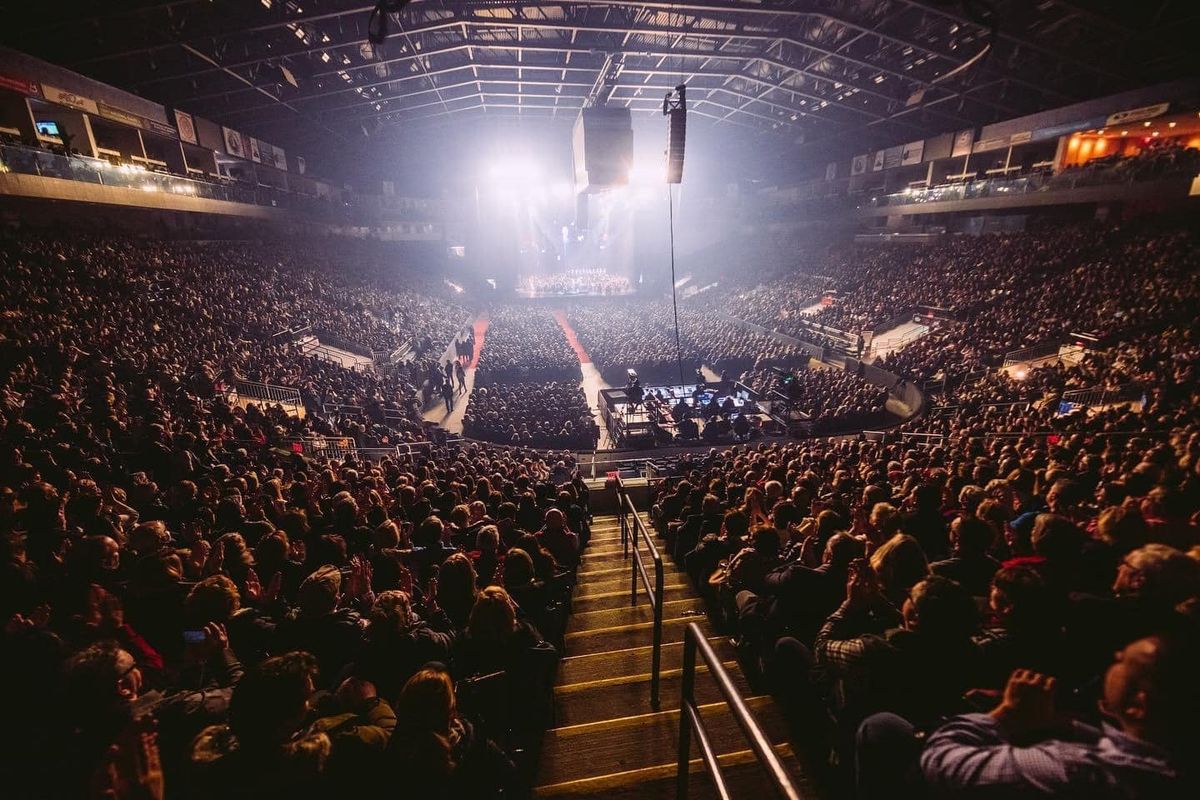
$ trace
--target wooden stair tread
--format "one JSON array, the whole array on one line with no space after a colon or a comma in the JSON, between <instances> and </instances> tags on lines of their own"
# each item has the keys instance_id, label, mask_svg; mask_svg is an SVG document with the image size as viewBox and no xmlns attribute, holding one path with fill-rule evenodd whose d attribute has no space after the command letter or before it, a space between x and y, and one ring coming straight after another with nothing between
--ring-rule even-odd
<instances>
[{"instance_id":1,"label":"wooden stair tread","mask_svg":"<svg viewBox=\"0 0 1200 800\"><path fill-rule=\"evenodd\" d=\"M618 517L594 517L589 544L581 556L565 638L565 657L560 664L555 688L556 726L545 734L533 796L538 797L586 797L610 800L665 800L676 797L676 767L684 633L690 622L698 624L778 753L801 785L803 773L787 742L787 726L769 696L751 696L730 641L713 633L702 602L682 568L664 553L664 611L659 712L649 704L654 615L639 579L637 604L630 603L631 563L621 547ZM771 785L707 668L700 664L695 675L695 698L733 796L750 798L771 796ZM689 797L704 800L716 794L693 745L689 771ZM648 553L641 551L649 567Z\"/></svg>"},{"instance_id":2,"label":"wooden stair tread","mask_svg":"<svg viewBox=\"0 0 1200 800\"><path fill-rule=\"evenodd\" d=\"M627 603L622 607L577 612L572 614L568 622L567 633L574 633L628 624L653 622L653 609L646 598L639 591L639 605L633 607ZM663 608L663 617L670 618L684 616L686 612L696 612L701 615L705 613L702 601L695 598L684 597L676 599L664 599Z\"/></svg>"},{"instance_id":3,"label":"wooden stair tread","mask_svg":"<svg viewBox=\"0 0 1200 800\"><path fill-rule=\"evenodd\" d=\"M590 682L555 687L556 719L561 726L572 726L611 718L615 715L625 715L632 709L649 709L650 675L648 665L645 674L630 676L617 676ZM662 670L660 682L660 705L662 711L679 708L682 682L682 669ZM697 667L695 695L698 704L722 701L720 692L707 670ZM749 688L734 662L726 662L726 667L742 695L749 694Z\"/></svg>"},{"instance_id":4,"label":"wooden stair tread","mask_svg":"<svg viewBox=\"0 0 1200 800\"><path fill-rule=\"evenodd\" d=\"M616 649L624 649L651 643L653 622L643 622L569 633L565 635L566 654L574 656ZM693 622L700 623L702 628L708 629L707 619L702 613L663 620L662 642L682 641L686 626Z\"/></svg>"},{"instance_id":5,"label":"wooden stair tread","mask_svg":"<svg viewBox=\"0 0 1200 800\"><path fill-rule=\"evenodd\" d=\"M647 645L619 650L611 650L564 658L560 664L559 682L563 684L578 683L619 674L635 674L644 672L652 657L652 646ZM663 670L681 667L683 654L683 641L663 643L661 654ZM714 636L709 638L710 644L722 660L734 659L733 649L725 637Z\"/></svg>"},{"instance_id":6,"label":"wooden stair tread","mask_svg":"<svg viewBox=\"0 0 1200 800\"><path fill-rule=\"evenodd\" d=\"M563 782L535 786L534 797L570 797L575 796L602 797L608 800L651 800L675 798L676 764L672 763L658 765ZM771 797L757 757L750 748L718 755L718 763L722 768L734 797L743 798ZM690 787L689 798L701 799L715 796L700 759L693 757L689 763ZM775 746L776 753L788 764L796 763L787 743Z\"/></svg>"},{"instance_id":7,"label":"wooden stair tread","mask_svg":"<svg viewBox=\"0 0 1200 800\"><path fill-rule=\"evenodd\" d=\"M617 773L645 767L676 763L680 710L675 709L555 729L544 740L538 783L559 783L601 773ZM699 706L717 753L735 752L748 746L735 719L722 701ZM748 699L747 703L756 713L772 742L786 739L786 726L773 710L770 697L761 696ZM630 747L630 741L637 741L638 747ZM586 752L586 759L578 757Z\"/></svg>"}]
</instances>

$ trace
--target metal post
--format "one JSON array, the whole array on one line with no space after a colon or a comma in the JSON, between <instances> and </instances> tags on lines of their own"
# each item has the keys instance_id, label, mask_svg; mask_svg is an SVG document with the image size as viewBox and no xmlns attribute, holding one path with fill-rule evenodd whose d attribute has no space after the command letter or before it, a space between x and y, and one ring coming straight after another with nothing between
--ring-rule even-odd
<instances>
[{"instance_id":1,"label":"metal post","mask_svg":"<svg viewBox=\"0 0 1200 800\"><path fill-rule=\"evenodd\" d=\"M640 535L639 526L639 520L636 512L633 508L631 501L626 496L625 500L632 514L631 532L632 544L631 575L631 606L636 606L637 602L637 585L639 576L638 571L640 556L638 552L638 547Z\"/></svg>"},{"instance_id":2,"label":"metal post","mask_svg":"<svg viewBox=\"0 0 1200 800\"><path fill-rule=\"evenodd\" d=\"M656 711L660 710L660 702L659 697L661 678L661 652L664 585L664 572L661 558L655 561L656 579L654 597L654 617L652 659L651 702L652 708Z\"/></svg>"},{"instance_id":3,"label":"metal post","mask_svg":"<svg viewBox=\"0 0 1200 800\"><path fill-rule=\"evenodd\" d=\"M691 739L691 725L687 708L693 702L696 652L696 646L689 626L685 630L681 687L680 724L678 740L677 773L677 785L676 796L677 800L686 800L688 794Z\"/></svg>"}]
</instances>

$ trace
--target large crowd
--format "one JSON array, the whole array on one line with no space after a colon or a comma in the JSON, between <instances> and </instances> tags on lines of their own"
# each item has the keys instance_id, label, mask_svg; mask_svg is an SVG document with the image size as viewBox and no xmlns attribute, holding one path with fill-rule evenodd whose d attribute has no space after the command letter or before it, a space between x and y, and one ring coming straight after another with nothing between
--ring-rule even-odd
<instances>
[{"instance_id":1,"label":"large crowd","mask_svg":"<svg viewBox=\"0 0 1200 800\"><path fill-rule=\"evenodd\" d=\"M574 450L594 450L598 443L597 430L585 394L577 381L540 383L530 382L511 384L498 383L476 388L472 394L463 419L463 432L466 437L505 444L538 447L568 448Z\"/></svg>"},{"instance_id":2,"label":"large crowd","mask_svg":"<svg viewBox=\"0 0 1200 800\"><path fill-rule=\"evenodd\" d=\"M854 432L866 429L883 427L886 422L886 406L889 394L887 389L873 384L853 373L830 367L793 370L754 369L743 374L740 381L765 397L783 397L809 417L811 432L818 435L840 432Z\"/></svg>"},{"instance_id":3,"label":"large crowd","mask_svg":"<svg viewBox=\"0 0 1200 800\"><path fill-rule=\"evenodd\" d=\"M489 324L485 341L477 367L476 384L557 381L579 376L579 359L568 343L561 327L551 314L537 307L509 305L495 308L488 312Z\"/></svg>"},{"instance_id":4,"label":"large crowd","mask_svg":"<svg viewBox=\"0 0 1200 800\"><path fill-rule=\"evenodd\" d=\"M319 329L372 348L422 342L440 354L466 312L431 287L410 296L325 258L321 242L206 245L21 233L0 239L3 439L6 456L0 470L4 679L21 689L10 698L0 778L11 797L163 797L238 797L329 796L391 781L409 797L513 796L528 784L545 724L577 551L587 532L587 496L570 456L468 445L443 450L420 422L415 383L424 367L412 364L358 371L309 355L280 331ZM241 379L299 388L306 414L271 403L232 403L225 389ZM336 436L360 447L391 447L381 462L315 457L304 441ZM391 265L387 272L411 286L422 280Z\"/></svg>"},{"instance_id":5,"label":"large crowd","mask_svg":"<svg viewBox=\"0 0 1200 800\"><path fill-rule=\"evenodd\" d=\"M588 491L562 448L593 448L596 429L578 382L579 359L551 314L512 307L492 309L463 431L483 443L445 445L421 416L421 385L444 380L438 359L469 315L434 283L363 253L357 266L317 243L205 245L28 233L0 238L0 390L3 677L11 690L0 780L16 796L243 797L351 795L386 783L405 797L513 797L527 789L553 708L550 687L563 643L573 572L588 534ZM1144 223L1052 229L917 247L842 252L828 282L838 301L812 318L831 327L870 328L911 304L934 304L958 317L882 361L897 376L931 385L926 415L882 437L787 441L680 456L678 473L659 488L651 517L760 687L771 690L804 733L801 743L849 797L1014 796L1145 798L1194 796L1200 586L1200 342L1193 319L1200 293L1200 252L1190 228ZM846 371L822 368L792 372L807 356L733 321L739 312L775 328L792 316L765 317L787 284L779 281L717 314L707 305L680 308L685 369L704 364L792 396L813 416L815 433L875 426L888 392ZM570 310L571 325L601 367L674 367L674 330L665 304L603 302ZM289 331L320 330L372 350L417 350L416 360L358 371L309 355ZM1089 332L1086 352L1007 373L995 370L1006 351ZM298 388L305 413L230 399L239 379ZM313 456L303 442L336 436L391 452L381 461ZM1071 389L1108 389L1114 402L1063 403ZM806 304L816 286L804 278L784 303Z\"/></svg>"},{"instance_id":6,"label":"large crowd","mask_svg":"<svg viewBox=\"0 0 1200 800\"><path fill-rule=\"evenodd\" d=\"M678 383L680 365L688 379L701 365L733 375L755 365L793 365L806 362L806 357L800 349L749 329L722 315L683 304L679 309L678 360L673 310L669 303L653 300L619 301L578 303L568 309L567 315L583 346L605 379L612 384L624 384L626 369L634 368L645 383Z\"/></svg>"}]
</instances>

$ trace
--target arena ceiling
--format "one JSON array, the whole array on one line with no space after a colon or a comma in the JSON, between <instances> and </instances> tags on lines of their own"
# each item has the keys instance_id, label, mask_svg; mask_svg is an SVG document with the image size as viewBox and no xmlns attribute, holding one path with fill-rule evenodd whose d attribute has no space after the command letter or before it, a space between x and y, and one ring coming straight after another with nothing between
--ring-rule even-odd
<instances>
[{"instance_id":1,"label":"arena ceiling","mask_svg":"<svg viewBox=\"0 0 1200 800\"><path fill-rule=\"evenodd\" d=\"M1166 0L1145 3L1035 0L698 0L676 3L629 0L564 1L416 0L390 16L390 33L381 45L366 41L373 4L352 0L162 0L130 4L70 3L43 7L54 15L6 19L6 40L20 49L155 100L281 143L319 136L362 137L428 119L488 114L572 119L584 104L605 102L657 115L666 90L685 82L692 112L718 125L777 132L807 141L851 136L878 143L988 123L1190 73L1192 37L1200 18L1200 3Z\"/></svg>"}]
</instances>

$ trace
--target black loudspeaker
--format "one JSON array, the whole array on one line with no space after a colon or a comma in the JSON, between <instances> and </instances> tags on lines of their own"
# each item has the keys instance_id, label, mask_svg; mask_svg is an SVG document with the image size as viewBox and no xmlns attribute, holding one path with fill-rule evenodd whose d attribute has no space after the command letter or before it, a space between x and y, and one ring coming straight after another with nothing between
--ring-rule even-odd
<instances>
[{"instance_id":1,"label":"black loudspeaker","mask_svg":"<svg viewBox=\"0 0 1200 800\"><path fill-rule=\"evenodd\" d=\"M686 108L670 108L668 112L669 122L667 157L667 184L681 184L682 178L685 152L686 130Z\"/></svg>"}]
</instances>

